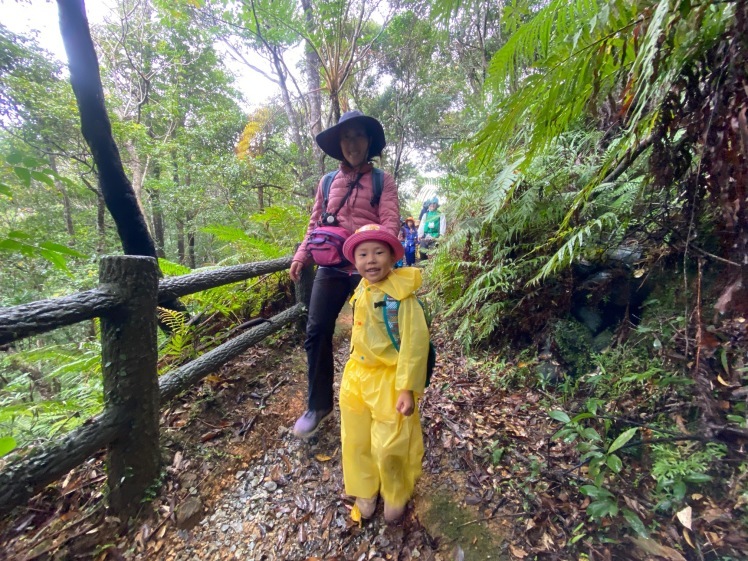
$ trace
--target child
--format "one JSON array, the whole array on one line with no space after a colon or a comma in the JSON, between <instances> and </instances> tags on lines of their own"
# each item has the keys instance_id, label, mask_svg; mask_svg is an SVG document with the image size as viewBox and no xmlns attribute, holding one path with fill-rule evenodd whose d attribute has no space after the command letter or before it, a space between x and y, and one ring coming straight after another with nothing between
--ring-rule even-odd
<instances>
[{"instance_id":1,"label":"child","mask_svg":"<svg viewBox=\"0 0 748 561\"><path fill-rule=\"evenodd\" d=\"M413 217L407 217L405 223L405 225L401 228L400 233L404 242L405 254L405 258L407 266L415 266L416 248L419 242L418 235L418 230L416 226Z\"/></svg>"},{"instance_id":2,"label":"child","mask_svg":"<svg viewBox=\"0 0 748 561\"><path fill-rule=\"evenodd\" d=\"M383 496L385 521L394 523L401 518L421 471L423 445L417 400L424 390L429 342L428 328L422 308L414 294L422 282L420 269L410 267L393 270L394 263L403 258L404 250L397 238L377 225L371 224L359 229L345 241L343 250L345 257L354 264L362 279L350 301L354 311L350 356L344 371L340 391L341 433L344 478L346 493L356 497L356 503L363 518L371 518L376 508L378 493ZM401 341L399 353L394 346L388 334L382 306L385 294L400 302L398 320Z\"/></svg>"}]
</instances>

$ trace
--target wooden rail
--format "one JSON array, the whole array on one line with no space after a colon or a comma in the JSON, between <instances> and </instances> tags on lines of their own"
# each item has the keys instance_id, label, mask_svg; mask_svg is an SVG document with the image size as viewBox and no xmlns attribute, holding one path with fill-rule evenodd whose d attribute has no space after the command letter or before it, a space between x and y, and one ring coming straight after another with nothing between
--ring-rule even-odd
<instances>
[{"instance_id":1,"label":"wooden rail","mask_svg":"<svg viewBox=\"0 0 748 561\"><path fill-rule=\"evenodd\" d=\"M102 367L105 406L102 414L89 420L60 440L34 449L23 457L18 454L10 458L0 473L0 514L5 514L105 447L109 450L106 458L110 509L124 518L136 513L147 490L158 478L161 467L159 444L159 410L161 406L254 344L294 321L300 327L308 305L313 275L311 268L306 269L297 285L295 305L190 362L158 378L156 308L158 304L189 294L290 268L290 257L190 274L158 281L157 261L151 257L128 256L109 256L102 259L100 266L100 284L98 288L70 296L0 309L0 345L96 317L101 317Z\"/></svg>"}]
</instances>

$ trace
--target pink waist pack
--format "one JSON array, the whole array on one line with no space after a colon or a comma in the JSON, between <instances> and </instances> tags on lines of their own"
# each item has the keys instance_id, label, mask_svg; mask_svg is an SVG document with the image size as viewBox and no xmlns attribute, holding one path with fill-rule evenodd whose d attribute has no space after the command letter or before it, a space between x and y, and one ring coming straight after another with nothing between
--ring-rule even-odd
<instances>
[{"instance_id":1,"label":"pink waist pack","mask_svg":"<svg viewBox=\"0 0 748 561\"><path fill-rule=\"evenodd\" d=\"M311 255L316 264L322 266L337 266L348 263L343 254L343 246L350 233L344 228L336 226L318 226L310 234L307 241L307 250Z\"/></svg>"}]
</instances>

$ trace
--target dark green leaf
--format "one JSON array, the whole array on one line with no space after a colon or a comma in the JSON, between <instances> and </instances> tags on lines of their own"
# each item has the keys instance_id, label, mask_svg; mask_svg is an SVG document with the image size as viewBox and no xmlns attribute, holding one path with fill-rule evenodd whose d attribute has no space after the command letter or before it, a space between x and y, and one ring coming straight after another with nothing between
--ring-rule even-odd
<instances>
[{"instance_id":1,"label":"dark green leaf","mask_svg":"<svg viewBox=\"0 0 748 561\"><path fill-rule=\"evenodd\" d=\"M85 255L73 249L57 243L46 241L39 244L39 247L47 249L54 252L71 256L81 258L87 257Z\"/></svg>"},{"instance_id":2,"label":"dark green leaf","mask_svg":"<svg viewBox=\"0 0 748 561\"><path fill-rule=\"evenodd\" d=\"M621 459L617 456L615 454L607 456L606 463L609 468L615 473L620 473L623 466Z\"/></svg>"},{"instance_id":3,"label":"dark green leaf","mask_svg":"<svg viewBox=\"0 0 748 561\"><path fill-rule=\"evenodd\" d=\"M38 171L31 171L31 177L36 180L44 183L53 187L54 183L54 179L48 175Z\"/></svg>"},{"instance_id":4,"label":"dark green leaf","mask_svg":"<svg viewBox=\"0 0 748 561\"><path fill-rule=\"evenodd\" d=\"M553 419L565 423L569 423L571 419L566 412L559 410L552 410L547 414Z\"/></svg>"},{"instance_id":5,"label":"dark green leaf","mask_svg":"<svg viewBox=\"0 0 748 561\"><path fill-rule=\"evenodd\" d=\"M11 165L16 165L20 163L23 159L23 158L22 154L16 151L15 151L13 152L12 152L6 156L6 161Z\"/></svg>"},{"instance_id":6,"label":"dark green leaf","mask_svg":"<svg viewBox=\"0 0 748 561\"><path fill-rule=\"evenodd\" d=\"M647 530L644 524L637 514L631 510L624 508L622 511L623 517L634 532L643 537L649 537Z\"/></svg>"},{"instance_id":7,"label":"dark green leaf","mask_svg":"<svg viewBox=\"0 0 748 561\"><path fill-rule=\"evenodd\" d=\"M31 175L29 169L22 167L14 167L13 170L15 174L22 182L26 187L30 186Z\"/></svg>"},{"instance_id":8,"label":"dark green leaf","mask_svg":"<svg viewBox=\"0 0 748 561\"><path fill-rule=\"evenodd\" d=\"M609 455L622 447L634 436L638 429L636 427L627 430L618 436L615 440L607 451Z\"/></svg>"},{"instance_id":9,"label":"dark green leaf","mask_svg":"<svg viewBox=\"0 0 748 561\"><path fill-rule=\"evenodd\" d=\"M587 514L591 516L595 520L599 520L609 515L614 517L618 512L618 507L617 503L607 497L606 499L598 500L591 502L586 509Z\"/></svg>"}]
</instances>

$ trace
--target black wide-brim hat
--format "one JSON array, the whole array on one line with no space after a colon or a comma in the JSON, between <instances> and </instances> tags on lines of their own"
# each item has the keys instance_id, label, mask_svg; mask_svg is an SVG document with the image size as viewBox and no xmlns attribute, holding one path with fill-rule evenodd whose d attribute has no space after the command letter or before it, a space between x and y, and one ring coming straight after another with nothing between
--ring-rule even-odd
<instances>
[{"instance_id":1,"label":"black wide-brim hat","mask_svg":"<svg viewBox=\"0 0 748 561\"><path fill-rule=\"evenodd\" d=\"M340 146L340 133L342 126L357 123L362 124L370 137L369 156L379 155L386 145L385 134L382 126L377 119L365 115L361 112L357 110L353 110L344 113L340 118L337 124L323 131L316 136L316 141L320 148L328 155L337 160L342 161L345 159Z\"/></svg>"}]
</instances>

